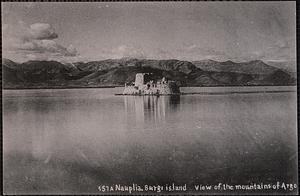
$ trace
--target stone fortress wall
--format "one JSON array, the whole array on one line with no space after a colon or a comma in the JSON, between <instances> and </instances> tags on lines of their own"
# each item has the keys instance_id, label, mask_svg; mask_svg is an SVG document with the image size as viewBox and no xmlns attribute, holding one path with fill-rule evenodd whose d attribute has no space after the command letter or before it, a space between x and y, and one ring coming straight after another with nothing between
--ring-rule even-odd
<instances>
[{"instance_id":1,"label":"stone fortress wall","mask_svg":"<svg viewBox=\"0 0 300 196\"><path fill-rule=\"evenodd\" d=\"M180 92L179 88L174 81L168 81L164 78L163 77L161 81L157 81L156 83L152 80L148 81L150 82L145 82L144 79L144 75L148 73L137 73L136 76L135 80L134 85L126 85L125 83L125 88L123 92L123 95L164 95L179 94Z\"/></svg>"}]
</instances>

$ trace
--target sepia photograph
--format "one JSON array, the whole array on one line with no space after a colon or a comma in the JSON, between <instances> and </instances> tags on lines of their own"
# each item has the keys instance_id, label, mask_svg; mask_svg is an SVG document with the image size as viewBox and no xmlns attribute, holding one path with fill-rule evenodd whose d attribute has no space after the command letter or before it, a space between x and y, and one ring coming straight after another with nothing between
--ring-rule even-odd
<instances>
[{"instance_id":1,"label":"sepia photograph","mask_svg":"<svg viewBox=\"0 0 300 196\"><path fill-rule=\"evenodd\" d=\"M156 2L152 1L70 2L1 2L2 54L2 125L3 195L44 195L48 194L63 195L211 195L221 194L242 195L285 195L298 194L297 70L296 39L296 1L166 1Z\"/></svg>"}]
</instances>

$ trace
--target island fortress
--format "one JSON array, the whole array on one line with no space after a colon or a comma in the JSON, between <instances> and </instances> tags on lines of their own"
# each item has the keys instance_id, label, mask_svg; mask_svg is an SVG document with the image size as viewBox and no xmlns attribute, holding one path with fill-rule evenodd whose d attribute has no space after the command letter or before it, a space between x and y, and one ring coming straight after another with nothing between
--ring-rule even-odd
<instances>
[{"instance_id":1,"label":"island fortress","mask_svg":"<svg viewBox=\"0 0 300 196\"><path fill-rule=\"evenodd\" d=\"M161 80L154 82L156 81L149 79L152 74L148 73L137 73L135 79L135 83L134 81L132 85L129 85L125 83L125 88L123 92L123 95L165 95L180 94L179 86L177 85L175 81L167 81L164 76Z\"/></svg>"}]
</instances>

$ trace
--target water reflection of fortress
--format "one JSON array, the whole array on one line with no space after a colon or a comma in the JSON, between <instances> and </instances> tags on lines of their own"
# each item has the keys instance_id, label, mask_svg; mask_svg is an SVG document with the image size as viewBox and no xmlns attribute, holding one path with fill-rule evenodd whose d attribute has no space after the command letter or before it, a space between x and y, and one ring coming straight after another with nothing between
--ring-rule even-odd
<instances>
[{"instance_id":1,"label":"water reflection of fortress","mask_svg":"<svg viewBox=\"0 0 300 196\"><path fill-rule=\"evenodd\" d=\"M171 96L124 96L124 100L125 110L127 117L131 120L135 120L136 123L143 123L147 122L156 123L163 121L165 121L165 119L170 112L174 112L179 104L180 100L180 96L178 95L175 95Z\"/></svg>"}]
</instances>

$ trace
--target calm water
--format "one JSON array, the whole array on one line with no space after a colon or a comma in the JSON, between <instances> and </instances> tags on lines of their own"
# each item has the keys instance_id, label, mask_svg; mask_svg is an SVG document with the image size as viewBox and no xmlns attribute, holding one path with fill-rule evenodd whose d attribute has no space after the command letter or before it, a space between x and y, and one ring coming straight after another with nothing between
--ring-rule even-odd
<instances>
[{"instance_id":1,"label":"calm water","mask_svg":"<svg viewBox=\"0 0 300 196\"><path fill-rule=\"evenodd\" d=\"M121 184L128 185L133 183L144 184L186 184L191 187L195 184L216 184L220 182L236 184L261 183L273 183L278 182L297 183L297 125L296 92L206 95L163 96L157 97L114 96L114 93L121 93L122 87L112 89L95 89L7 90L3 91L3 129L4 193L97 193L99 185ZM228 88L190 88L180 89L186 92L240 91L238 86ZM245 91L291 90L295 90L295 87L247 87Z\"/></svg>"}]
</instances>

